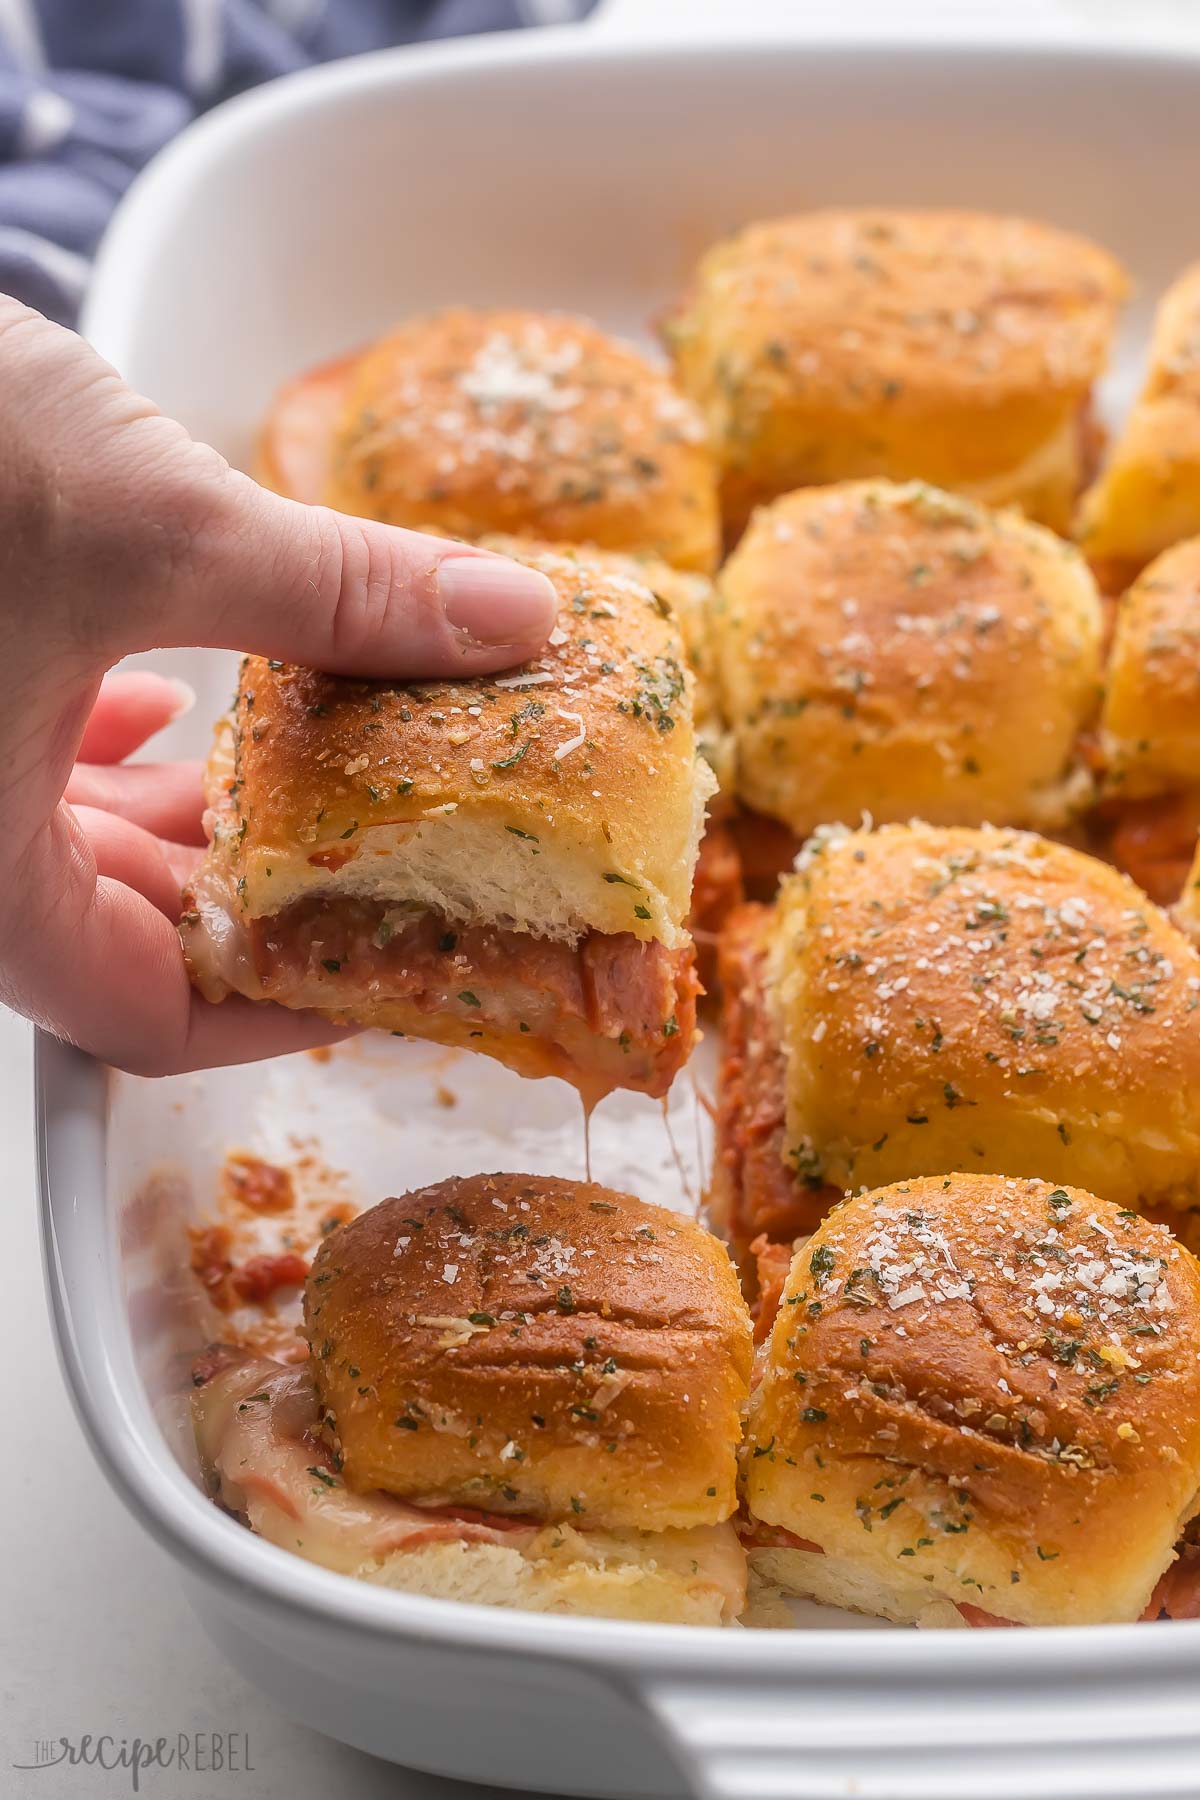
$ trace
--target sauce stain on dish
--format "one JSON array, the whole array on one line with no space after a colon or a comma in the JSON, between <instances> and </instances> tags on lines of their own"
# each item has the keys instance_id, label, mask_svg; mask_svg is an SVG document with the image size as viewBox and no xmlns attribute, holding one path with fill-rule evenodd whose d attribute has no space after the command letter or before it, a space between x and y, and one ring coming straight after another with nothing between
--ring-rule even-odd
<instances>
[{"instance_id":1,"label":"sauce stain on dish","mask_svg":"<svg viewBox=\"0 0 1200 1800\"><path fill-rule=\"evenodd\" d=\"M224 1315L221 1337L240 1348L272 1356L286 1362L304 1360L308 1347L300 1331L302 1290L313 1252L325 1237L357 1215L360 1205L349 1196L349 1177L326 1164L307 1141L295 1138L296 1158L287 1164L267 1160L245 1149L230 1150L220 1170L213 1215L189 1228L191 1269L213 1306Z\"/></svg>"}]
</instances>

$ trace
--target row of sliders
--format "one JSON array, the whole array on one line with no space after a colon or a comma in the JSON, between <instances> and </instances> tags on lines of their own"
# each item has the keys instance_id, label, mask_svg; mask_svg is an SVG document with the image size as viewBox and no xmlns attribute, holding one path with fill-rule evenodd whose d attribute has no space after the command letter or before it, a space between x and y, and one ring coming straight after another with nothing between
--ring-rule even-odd
<instances>
[{"instance_id":1,"label":"row of sliders","mask_svg":"<svg viewBox=\"0 0 1200 1800\"><path fill-rule=\"evenodd\" d=\"M1185 270L1159 303L1143 391L1103 465L1104 436L1092 408L1092 388L1107 362L1128 279L1113 256L1084 238L1033 222L964 211L826 210L752 225L712 249L699 264L690 295L665 326L682 388L701 408L717 453L725 528L739 531L755 508L792 489L872 476L921 479L996 506L1012 506L1080 543L1107 592L1117 593L1163 550L1200 532L1200 263Z\"/></svg>"},{"instance_id":2,"label":"row of sliders","mask_svg":"<svg viewBox=\"0 0 1200 1800\"><path fill-rule=\"evenodd\" d=\"M268 1540L328 1568L404 1592L526 1609L703 1625L780 1621L786 1596L814 1600L902 1623L933 1626L1036 1625L1190 1617L1200 1613L1200 1545L1188 1536L1200 1499L1200 1265L1160 1227L1074 1188L976 1174L913 1180L860 1194L837 1207L793 1259L775 1326L751 1382L750 1322L725 1248L697 1222L595 1185L502 1174L459 1179L386 1201L335 1232L316 1257L304 1298L311 1357L302 1368L214 1348L195 1362L192 1415L212 1495Z\"/></svg>"},{"instance_id":3,"label":"row of sliders","mask_svg":"<svg viewBox=\"0 0 1200 1800\"><path fill-rule=\"evenodd\" d=\"M1200 531L1200 265L1187 269L1160 302L1144 391L1097 478L1104 436L1093 414L1092 389L1107 365L1128 279L1114 256L1083 237L1042 223L965 211L839 208L749 225L702 257L686 295L660 322L676 377L674 385L636 349L585 321L554 314L457 308L406 323L374 345L302 375L282 389L261 434L258 471L266 482L298 498L469 538L496 530L656 554L682 568L712 569L723 536L737 535L757 507L792 489L860 478L920 479L996 506L1013 506L1066 536L1074 530L1109 591L1118 591L1163 549Z\"/></svg>"},{"instance_id":4,"label":"row of sliders","mask_svg":"<svg viewBox=\"0 0 1200 1800\"><path fill-rule=\"evenodd\" d=\"M1116 259L1084 238L1047 225L973 212L882 210L821 211L752 225L706 253L685 296L660 322L677 377L674 386L638 351L583 321L544 313L457 308L406 323L374 345L300 377L280 393L260 440L260 473L292 494L394 521L473 537L494 529L654 552L683 567L712 569L723 531L738 532L756 506L796 487L871 476L922 479L996 505L1013 505L1065 533L1100 440L1090 417L1091 389L1105 367L1127 281Z\"/></svg>"},{"instance_id":5,"label":"row of sliders","mask_svg":"<svg viewBox=\"0 0 1200 1800\"><path fill-rule=\"evenodd\" d=\"M750 1320L724 1249L698 1225L566 1183L485 1184L477 1205L476 1187L395 1201L330 1238L309 1278L310 1371L224 1358L202 1368L200 1439L220 1498L274 1540L374 1580L507 1603L717 1623L741 1613L739 1539L765 1582L898 1619L1039 1622L1186 1612L1198 1483L1190 1384L1200 1366L1192 1256L1147 1211L1192 1234L1200 1189L1200 958L1185 933L1118 871L1067 846L1016 829L894 825L814 833L774 904L737 909L722 934L724 1046L712 1219L731 1244L766 1345L749 1409L739 1530L731 1475L748 1385ZM665 1092L695 1033L684 882L668 901L646 861L671 824L652 796L674 792L681 832L693 844L703 771L682 706L671 721L595 673L646 782L641 843L600 828L603 866L551 834L574 825L573 789L558 790L562 723L534 738L521 692L398 694L250 664L214 798L233 809L215 842L184 937L256 991L489 1052L526 1073L564 1072L592 1097L617 1083ZM624 1463L558 1490L516 1478L532 1451L520 1434L555 1416L598 1459L618 1456L621 1393L599 1384L643 1364L594 1320L645 1326L672 1373L676 1427L622 1425L686 1497L646 1509ZM414 887L426 815L372 847L353 777L379 792L420 746L435 769L445 734L490 731L500 742L462 820L438 798L430 828L470 831L466 872L445 854L436 909ZM487 1412L480 1387L453 1406L434 1378L480 1357L495 1402L508 1390L489 1372L507 1334L513 1356L577 1380L564 1412L545 1409L514 1372L515 1411ZM1112 1497L1157 1492L1148 1470L1167 1471L1153 1525L1103 1573ZM513 834L535 885L490 914L488 831L504 857ZM611 910L572 940L529 930L572 890ZM825 1482L843 1427L879 1464L864 1490L859 1447L840 1486ZM585 560L565 560L583 616L606 615ZM638 621L670 629L649 591L630 583ZM668 1278L677 1252L704 1285L680 1298ZM449 1465L444 1480L411 1451L423 1430ZM297 833L270 837L271 804L283 793ZM537 1335L586 1314L588 1343ZM653 1285L658 1315L620 1285L625 1271ZM282 910L252 913L275 879L290 883ZM839 1351L861 1359L845 1377L824 1335L836 1310ZM402 716L424 702L436 716L407 742ZM269 746L310 756L268 771L256 759ZM514 791L496 782L528 764L543 785ZM678 942L640 935L660 905ZM431 1387L417 1382L409 1354L429 1360ZM884 1553L906 1561L883 1583ZM477 1250L487 1266L459 1287ZM581 841L595 845L598 804Z\"/></svg>"},{"instance_id":6,"label":"row of sliders","mask_svg":"<svg viewBox=\"0 0 1200 1800\"><path fill-rule=\"evenodd\" d=\"M722 938L724 1058L720 1087L714 1211L742 1258L759 1260L759 1291L775 1290L793 1238L812 1229L846 1189L965 1170L1042 1178L1087 1190L1120 1207L1163 1217L1189 1242L1200 1219L1200 955L1182 931L1124 875L1095 859L1031 833L916 825L853 831L835 828L811 839L773 905L748 905L734 913Z\"/></svg>"}]
</instances>

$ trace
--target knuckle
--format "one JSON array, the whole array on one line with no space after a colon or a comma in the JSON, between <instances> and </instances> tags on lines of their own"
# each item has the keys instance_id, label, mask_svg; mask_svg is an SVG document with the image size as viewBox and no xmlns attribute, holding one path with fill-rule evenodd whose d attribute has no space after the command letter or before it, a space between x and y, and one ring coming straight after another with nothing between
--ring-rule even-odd
<instances>
[{"instance_id":1,"label":"knuckle","mask_svg":"<svg viewBox=\"0 0 1200 1800\"><path fill-rule=\"evenodd\" d=\"M446 633L436 583L437 555L414 558L403 534L382 527L341 520L342 564L330 625L331 645L340 663L349 665L384 660L380 672L409 668L415 658L426 658L442 648Z\"/></svg>"},{"instance_id":2,"label":"knuckle","mask_svg":"<svg viewBox=\"0 0 1200 1800\"><path fill-rule=\"evenodd\" d=\"M327 620L331 651L339 664L353 664L376 639L388 604L389 579L379 554L377 536L352 521L335 520L340 546L340 555L336 585L331 581L332 607Z\"/></svg>"}]
</instances>

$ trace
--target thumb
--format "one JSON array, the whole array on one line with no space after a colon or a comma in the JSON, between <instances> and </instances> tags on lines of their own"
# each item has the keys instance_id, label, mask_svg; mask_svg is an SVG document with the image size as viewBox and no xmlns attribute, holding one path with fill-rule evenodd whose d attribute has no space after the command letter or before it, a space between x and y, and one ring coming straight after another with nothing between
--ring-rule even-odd
<instances>
[{"instance_id":1,"label":"thumb","mask_svg":"<svg viewBox=\"0 0 1200 1800\"><path fill-rule=\"evenodd\" d=\"M538 651L553 628L557 606L549 579L503 557L448 541L299 504L264 490L137 395L82 340L0 295L0 559L14 614L52 621L56 595L79 642L108 661L130 650L196 645L252 651L340 673L397 678L484 672L512 664Z\"/></svg>"},{"instance_id":2,"label":"thumb","mask_svg":"<svg viewBox=\"0 0 1200 1800\"><path fill-rule=\"evenodd\" d=\"M260 653L341 674L404 678L480 673L513 665L538 652L554 627L558 601L548 577L510 559L455 542L286 500L222 465L218 482L204 484L208 493L184 497L200 516L188 533L185 563L141 623L152 627L153 642L128 646L138 648L195 644Z\"/></svg>"}]
</instances>

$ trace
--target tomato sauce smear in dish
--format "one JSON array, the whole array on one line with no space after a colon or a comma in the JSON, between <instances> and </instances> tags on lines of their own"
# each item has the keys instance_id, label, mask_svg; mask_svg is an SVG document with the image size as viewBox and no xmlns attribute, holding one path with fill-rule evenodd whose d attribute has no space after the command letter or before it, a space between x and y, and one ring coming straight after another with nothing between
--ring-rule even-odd
<instances>
[{"instance_id":1,"label":"tomato sauce smear in dish","mask_svg":"<svg viewBox=\"0 0 1200 1800\"><path fill-rule=\"evenodd\" d=\"M229 1151L219 1174L213 1212L190 1229L191 1269L221 1322L213 1321L214 1334L242 1349L296 1363L307 1357L307 1345L300 1331L302 1292L312 1258L322 1239L358 1214L359 1207L350 1195L346 1177L324 1164L309 1144L295 1140L293 1157L284 1164L239 1149Z\"/></svg>"}]
</instances>

